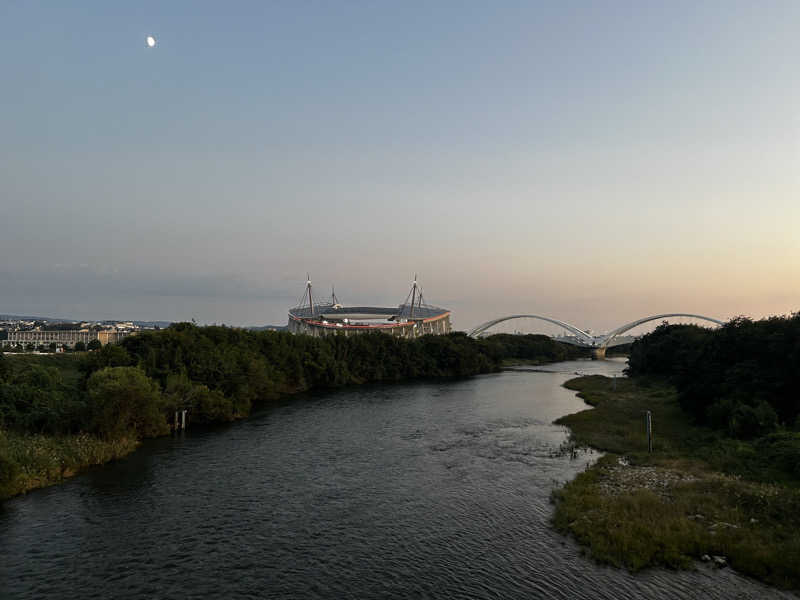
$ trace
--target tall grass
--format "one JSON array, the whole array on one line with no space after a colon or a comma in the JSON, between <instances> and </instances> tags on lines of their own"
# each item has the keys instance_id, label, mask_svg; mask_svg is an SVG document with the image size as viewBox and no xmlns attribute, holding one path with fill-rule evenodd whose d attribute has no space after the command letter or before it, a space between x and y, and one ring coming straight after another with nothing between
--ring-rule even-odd
<instances>
[{"instance_id":1,"label":"tall grass","mask_svg":"<svg viewBox=\"0 0 800 600\"><path fill-rule=\"evenodd\" d=\"M37 488L56 483L89 466L102 464L126 455L137 447L138 443L134 438L125 438L108 441L86 434L55 436L35 434L22 434L0 430L0 500L5 498Z\"/></svg>"}]
</instances>

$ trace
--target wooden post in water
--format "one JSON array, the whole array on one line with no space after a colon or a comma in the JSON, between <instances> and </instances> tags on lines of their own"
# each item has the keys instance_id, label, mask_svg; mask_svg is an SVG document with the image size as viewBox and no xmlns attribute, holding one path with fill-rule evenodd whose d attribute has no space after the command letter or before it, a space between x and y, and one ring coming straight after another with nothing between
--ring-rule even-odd
<instances>
[{"instance_id":1,"label":"wooden post in water","mask_svg":"<svg viewBox=\"0 0 800 600\"><path fill-rule=\"evenodd\" d=\"M646 411L646 428L648 443L648 452L652 453L652 418L651 411Z\"/></svg>"},{"instance_id":2,"label":"wooden post in water","mask_svg":"<svg viewBox=\"0 0 800 600\"><path fill-rule=\"evenodd\" d=\"M184 430L186 429L186 414L187 412L184 408L181 413L181 429Z\"/></svg>"}]
</instances>

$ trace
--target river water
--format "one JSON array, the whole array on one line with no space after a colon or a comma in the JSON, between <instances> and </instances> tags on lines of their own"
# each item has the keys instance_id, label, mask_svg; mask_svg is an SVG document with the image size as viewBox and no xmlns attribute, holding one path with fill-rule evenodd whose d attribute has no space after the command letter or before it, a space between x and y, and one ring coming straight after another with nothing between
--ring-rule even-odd
<instances>
[{"instance_id":1,"label":"river water","mask_svg":"<svg viewBox=\"0 0 800 600\"><path fill-rule=\"evenodd\" d=\"M574 459L558 451L568 432L551 421L587 407L561 384L577 372L621 373L621 360L571 362L450 382L365 387L295 398L233 425L150 441L127 459L83 473L65 483L10 500L0 506L0 598L33 598L499 598L768 598L784 596L728 570L703 567L694 572L649 571L635 575L595 564L583 556L575 543L550 529L550 490L586 467L596 456L584 453Z\"/></svg>"}]
</instances>

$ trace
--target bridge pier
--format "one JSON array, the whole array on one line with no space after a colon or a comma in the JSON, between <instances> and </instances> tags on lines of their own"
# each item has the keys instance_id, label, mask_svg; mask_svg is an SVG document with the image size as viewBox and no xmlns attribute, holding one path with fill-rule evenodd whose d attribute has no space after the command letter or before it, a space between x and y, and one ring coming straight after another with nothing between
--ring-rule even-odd
<instances>
[{"instance_id":1,"label":"bridge pier","mask_svg":"<svg viewBox=\"0 0 800 600\"><path fill-rule=\"evenodd\" d=\"M592 360L604 360L606 356L606 347L596 347L592 349L592 354L591 356Z\"/></svg>"}]
</instances>

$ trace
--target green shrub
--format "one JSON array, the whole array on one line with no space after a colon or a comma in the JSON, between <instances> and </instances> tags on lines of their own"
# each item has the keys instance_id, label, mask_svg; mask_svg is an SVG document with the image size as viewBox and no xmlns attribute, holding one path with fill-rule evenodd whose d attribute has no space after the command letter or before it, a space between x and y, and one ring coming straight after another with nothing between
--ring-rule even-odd
<instances>
[{"instance_id":1,"label":"green shrub","mask_svg":"<svg viewBox=\"0 0 800 600\"><path fill-rule=\"evenodd\" d=\"M770 463L779 469L791 473L800 480L800 433L792 432L780 432L768 435L756 441L754 445L760 456L762 456L764 461Z\"/></svg>"},{"instance_id":2,"label":"green shrub","mask_svg":"<svg viewBox=\"0 0 800 600\"><path fill-rule=\"evenodd\" d=\"M740 402L735 405L729 417L728 422L729 433L734 437L745 439L751 439L766 434L775 430L777 426L777 415L772 407L766 401L760 401L754 407Z\"/></svg>"},{"instance_id":3,"label":"green shrub","mask_svg":"<svg viewBox=\"0 0 800 600\"><path fill-rule=\"evenodd\" d=\"M107 367L94 373L88 380L87 389L93 431L107 439L126 437L130 436L138 438L151 437L168 433L169 429L166 419L164 402L158 384L146 376L142 370L134 367Z\"/></svg>"},{"instance_id":4,"label":"green shrub","mask_svg":"<svg viewBox=\"0 0 800 600\"><path fill-rule=\"evenodd\" d=\"M209 390L203 385L194 398L194 402L192 413L192 420L201 423L208 423L228 421L232 421L236 416L232 402L224 396L221 392L214 390Z\"/></svg>"}]
</instances>

